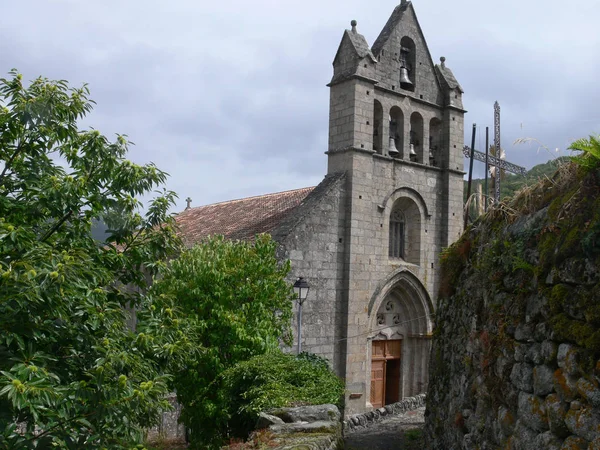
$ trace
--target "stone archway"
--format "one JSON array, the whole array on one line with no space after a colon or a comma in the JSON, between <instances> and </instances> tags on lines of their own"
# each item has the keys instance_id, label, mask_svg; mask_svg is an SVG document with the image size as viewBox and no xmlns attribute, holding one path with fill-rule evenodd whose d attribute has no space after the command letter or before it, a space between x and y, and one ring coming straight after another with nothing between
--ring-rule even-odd
<instances>
[{"instance_id":1,"label":"stone archway","mask_svg":"<svg viewBox=\"0 0 600 450\"><path fill-rule=\"evenodd\" d=\"M370 310L368 358L369 364L368 372L370 389L368 402L374 407L380 407L426 391L428 380L428 363L431 335L433 326L431 316L433 310L428 294L420 281L411 272L401 271L393 275L372 301Z\"/></svg>"}]
</instances>

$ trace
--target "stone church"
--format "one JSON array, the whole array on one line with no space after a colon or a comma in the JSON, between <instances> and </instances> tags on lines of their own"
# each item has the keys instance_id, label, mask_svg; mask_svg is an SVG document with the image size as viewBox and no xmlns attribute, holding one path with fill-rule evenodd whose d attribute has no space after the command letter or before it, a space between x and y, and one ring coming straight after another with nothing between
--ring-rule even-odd
<instances>
[{"instance_id":1,"label":"stone church","mask_svg":"<svg viewBox=\"0 0 600 450\"><path fill-rule=\"evenodd\" d=\"M231 239L252 239L256 233L270 233L279 244L279 258L292 260L291 281L303 276L311 286L303 308L302 349L327 357L346 382L346 415L362 412L426 391L428 382L427 369L436 297L440 282L439 253L458 238L462 230L464 117L462 98L463 91L442 57L439 64L434 64L411 2L402 0L371 47L357 29L356 20L344 32L333 62L333 76L330 82L328 169L325 178L318 186L187 209L176 218L188 246L211 234L222 234Z\"/></svg>"}]
</instances>

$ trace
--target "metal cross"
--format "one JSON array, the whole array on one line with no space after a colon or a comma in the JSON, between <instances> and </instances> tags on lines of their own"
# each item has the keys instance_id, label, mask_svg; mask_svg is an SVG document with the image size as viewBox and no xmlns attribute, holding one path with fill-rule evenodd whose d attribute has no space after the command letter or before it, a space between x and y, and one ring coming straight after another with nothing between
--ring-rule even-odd
<instances>
[{"instance_id":1,"label":"metal cross","mask_svg":"<svg viewBox=\"0 0 600 450\"><path fill-rule=\"evenodd\" d=\"M192 200L189 196L186 200L187 205L186 209L190 209L191 208L191 204Z\"/></svg>"},{"instance_id":2,"label":"metal cross","mask_svg":"<svg viewBox=\"0 0 600 450\"><path fill-rule=\"evenodd\" d=\"M525 175L527 171L524 167L511 163L500 158L501 151L500 142L500 107L498 102L496 101L494 105L494 120L495 142L496 156L493 156L486 153L475 150L472 151L469 146L464 146L463 153L468 159L473 155L473 159L484 162L488 165L495 166L496 168L495 199L497 203L500 199L500 170L505 170L512 173L523 175ZM488 167L486 167L486 172L487 174Z\"/></svg>"},{"instance_id":3,"label":"metal cross","mask_svg":"<svg viewBox=\"0 0 600 450\"><path fill-rule=\"evenodd\" d=\"M488 161L490 166L494 166L498 169L505 170L509 172L521 175L526 175L527 171L525 167L514 164L492 155L488 155ZM474 149L474 159L481 162L485 162L486 157L485 153ZM471 155L471 148L465 145L463 149L463 154L469 159Z\"/></svg>"}]
</instances>

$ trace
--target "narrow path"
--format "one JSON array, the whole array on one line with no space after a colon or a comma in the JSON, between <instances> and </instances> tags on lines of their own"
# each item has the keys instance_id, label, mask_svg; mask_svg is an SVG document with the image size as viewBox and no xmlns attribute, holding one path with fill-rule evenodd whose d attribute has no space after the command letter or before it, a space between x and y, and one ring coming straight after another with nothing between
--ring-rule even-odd
<instances>
[{"instance_id":1,"label":"narrow path","mask_svg":"<svg viewBox=\"0 0 600 450\"><path fill-rule=\"evenodd\" d=\"M424 415L425 407L416 410L407 412L378 422L367 428L355 431L346 435L344 441L346 450L422 450L423 446L422 437L422 428L424 424Z\"/></svg>"}]
</instances>

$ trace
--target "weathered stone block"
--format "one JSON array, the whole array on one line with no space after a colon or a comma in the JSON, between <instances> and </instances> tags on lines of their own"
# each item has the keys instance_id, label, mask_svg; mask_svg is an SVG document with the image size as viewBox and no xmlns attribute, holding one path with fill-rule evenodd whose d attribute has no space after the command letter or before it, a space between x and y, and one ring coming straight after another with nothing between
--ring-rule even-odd
<instances>
[{"instance_id":1,"label":"weathered stone block","mask_svg":"<svg viewBox=\"0 0 600 450\"><path fill-rule=\"evenodd\" d=\"M535 365L542 364L543 362L543 358L541 352L541 344L539 343L535 343L531 345L530 344L528 351L527 350L526 360L531 363Z\"/></svg>"},{"instance_id":2,"label":"weathered stone block","mask_svg":"<svg viewBox=\"0 0 600 450\"><path fill-rule=\"evenodd\" d=\"M594 383L584 378L580 378L577 382L577 390L582 397L589 402L592 406L596 408L600 408L600 389L597 383Z\"/></svg>"},{"instance_id":3,"label":"weathered stone block","mask_svg":"<svg viewBox=\"0 0 600 450\"><path fill-rule=\"evenodd\" d=\"M549 426L547 417L545 404L543 400L536 396L523 393L519 393L518 416L521 421L530 428L541 432L549 429Z\"/></svg>"},{"instance_id":4,"label":"weathered stone block","mask_svg":"<svg viewBox=\"0 0 600 450\"><path fill-rule=\"evenodd\" d=\"M544 364L549 364L555 362L558 350L558 345L550 340L547 340L541 343L541 353L543 360Z\"/></svg>"},{"instance_id":5,"label":"weathered stone block","mask_svg":"<svg viewBox=\"0 0 600 450\"><path fill-rule=\"evenodd\" d=\"M313 422L303 422L287 423L271 425L268 429L276 433L337 433L341 428L341 423L328 421L317 421Z\"/></svg>"},{"instance_id":6,"label":"weathered stone block","mask_svg":"<svg viewBox=\"0 0 600 450\"><path fill-rule=\"evenodd\" d=\"M526 363L516 363L513 367L510 377L512 384L518 389L529 393L533 393L533 367Z\"/></svg>"},{"instance_id":7,"label":"weathered stone block","mask_svg":"<svg viewBox=\"0 0 600 450\"><path fill-rule=\"evenodd\" d=\"M533 342L533 336L534 328L529 324L519 324L515 331L515 336L514 336L517 341L526 342Z\"/></svg>"},{"instance_id":8,"label":"weathered stone block","mask_svg":"<svg viewBox=\"0 0 600 450\"><path fill-rule=\"evenodd\" d=\"M337 407L331 404L324 404L326 405L307 406L288 408L277 408L268 412L272 415L278 417L287 423L302 422L328 421L337 422L340 420L340 413Z\"/></svg>"},{"instance_id":9,"label":"weathered stone block","mask_svg":"<svg viewBox=\"0 0 600 450\"><path fill-rule=\"evenodd\" d=\"M574 434L588 441L591 441L597 438L600 434L600 416L597 411L595 412L589 407L583 407L577 410L571 409L567 412L565 419L565 423L568 429Z\"/></svg>"},{"instance_id":10,"label":"weathered stone block","mask_svg":"<svg viewBox=\"0 0 600 450\"><path fill-rule=\"evenodd\" d=\"M284 424L284 422L281 418L268 414L264 412L260 412L259 417L257 421L256 429L262 429L267 428L272 425L280 424Z\"/></svg>"},{"instance_id":11,"label":"weathered stone block","mask_svg":"<svg viewBox=\"0 0 600 450\"><path fill-rule=\"evenodd\" d=\"M576 257L565 260L558 269L557 276L560 281L566 283L592 286L598 282L600 275L598 266L588 259L583 259L579 257Z\"/></svg>"},{"instance_id":12,"label":"weathered stone block","mask_svg":"<svg viewBox=\"0 0 600 450\"><path fill-rule=\"evenodd\" d=\"M518 419L512 438L509 440L509 444L508 448L512 450L530 450L536 448L535 444L538 433L525 425L522 420Z\"/></svg>"},{"instance_id":13,"label":"weathered stone block","mask_svg":"<svg viewBox=\"0 0 600 450\"><path fill-rule=\"evenodd\" d=\"M553 369L548 366L542 365L534 367L533 372L533 378L534 394L538 396L544 396L550 394L554 389L554 373Z\"/></svg>"},{"instance_id":14,"label":"weathered stone block","mask_svg":"<svg viewBox=\"0 0 600 450\"><path fill-rule=\"evenodd\" d=\"M576 379L567 375L562 369L557 369L554 373L554 388L555 392L559 395L560 399L565 402L570 402L576 398L577 394Z\"/></svg>"},{"instance_id":15,"label":"weathered stone block","mask_svg":"<svg viewBox=\"0 0 600 450\"><path fill-rule=\"evenodd\" d=\"M545 322L543 322L536 325L534 335L535 340L539 342L542 342L548 339L549 339L552 334L552 330L550 326Z\"/></svg>"},{"instance_id":16,"label":"weathered stone block","mask_svg":"<svg viewBox=\"0 0 600 450\"><path fill-rule=\"evenodd\" d=\"M570 344L561 344L558 349L557 356L557 362L559 367L563 369L565 373L571 376L576 376L580 374L579 365L579 353L578 348Z\"/></svg>"},{"instance_id":17,"label":"weathered stone block","mask_svg":"<svg viewBox=\"0 0 600 450\"><path fill-rule=\"evenodd\" d=\"M515 361L518 362L524 362L525 360L525 356L528 350L528 346L525 344L519 343L515 343L514 356Z\"/></svg>"}]
</instances>

